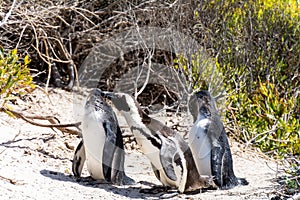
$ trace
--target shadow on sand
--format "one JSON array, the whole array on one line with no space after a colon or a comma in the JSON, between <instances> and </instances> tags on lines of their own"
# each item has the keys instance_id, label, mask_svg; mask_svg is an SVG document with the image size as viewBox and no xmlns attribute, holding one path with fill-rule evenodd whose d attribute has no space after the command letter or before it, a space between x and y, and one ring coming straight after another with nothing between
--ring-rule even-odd
<instances>
[{"instance_id":1,"label":"shadow on sand","mask_svg":"<svg viewBox=\"0 0 300 200\"><path fill-rule=\"evenodd\" d=\"M63 173L54 171L46 170L45 169L40 171L40 173L44 176L55 180L72 182L80 184L80 185L95 188L100 188L112 193L124 196L129 198L136 199L149 199L147 198L154 199L160 199L160 198L163 193L153 194L141 193L140 191L143 185L144 186L151 187L156 186L155 184L145 181L139 182L138 184L134 185L127 185L119 186L104 182L105 181L100 181L94 180L90 177L86 177L76 178L75 177L71 175L67 175Z\"/></svg>"}]
</instances>

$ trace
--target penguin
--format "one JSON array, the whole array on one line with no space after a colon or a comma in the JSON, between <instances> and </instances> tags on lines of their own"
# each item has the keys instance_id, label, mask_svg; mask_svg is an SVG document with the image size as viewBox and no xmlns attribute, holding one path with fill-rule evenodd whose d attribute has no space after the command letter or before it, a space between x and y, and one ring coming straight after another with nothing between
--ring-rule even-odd
<instances>
[{"instance_id":1,"label":"penguin","mask_svg":"<svg viewBox=\"0 0 300 200\"><path fill-rule=\"evenodd\" d=\"M190 131L188 141L190 147L194 157L198 171L200 175L206 175L214 177L214 181L217 187L221 189L228 189L234 187L238 185L246 185L249 183L243 178L237 178L234 173L233 168L233 163L232 156L227 136L222 122L217 110L216 103L214 99L210 93L206 90L202 90L195 94L197 100L198 110L198 114L197 119Z\"/></svg>"},{"instance_id":2,"label":"penguin","mask_svg":"<svg viewBox=\"0 0 300 200\"><path fill-rule=\"evenodd\" d=\"M150 161L155 175L162 184L166 187L176 188L180 193L193 191L211 186L211 176L200 176L198 172L190 149L187 142L183 138L183 137L172 129L168 127L161 122L150 117L141 109L138 103L131 95L124 93L103 92L102 91L102 96L112 100L113 103L117 110L121 111L136 139L136 140L142 151Z\"/></svg>"},{"instance_id":3,"label":"penguin","mask_svg":"<svg viewBox=\"0 0 300 200\"><path fill-rule=\"evenodd\" d=\"M115 114L112 109L101 96L99 89L95 89L88 97L85 107L84 115L82 123L82 138L75 151L72 166L72 170L75 177L80 177L85 161L87 165L87 169L91 177L96 180L104 180L104 181L120 185L125 184L134 184L134 180L126 176L124 169L124 165L125 155L123 143L122 133Z\"/></svg>"}]
</instances>

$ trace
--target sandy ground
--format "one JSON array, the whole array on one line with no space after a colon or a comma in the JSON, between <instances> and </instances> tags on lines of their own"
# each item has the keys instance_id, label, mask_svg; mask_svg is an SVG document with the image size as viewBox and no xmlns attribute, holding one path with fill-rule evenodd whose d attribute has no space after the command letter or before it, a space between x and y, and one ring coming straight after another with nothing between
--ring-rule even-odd
<instances>
[{"instance_id":1,"label":"sandy ground","mask_svg":"<svg viewBox=\"0 0 300 200\"><path fill-rule=\"evenodd\" d=\"M126 156L126 173L138 183L136 185L126 186L118 186L107 184L98 184L88 181L87 177L79 181L73 177L71 169L74 150L80 140L76 135L72 135L48 128L43 128L31 125L20 119L15 119L8 117L5 113L0 113L0 200L11 199L157 199L162 194L154 195L150 195L139 193L140 188L148 188L152 185L159 185L160 183L155 177L150 167L149 161L139 152L135 150L128 150ZM176 199L270 199L273 195L275 184L273 180L276 176L276 164L241 148L239 144L231 141L235 172L238 177L245 177L249 182L249 186L241 186L228 190L214 190L202 191L202 193L190 195L182 194L172 198ZM74 122L73 118L69 116L73 111L72 100L74 99L72 94L62 90L55 89L49 92L50 94L49 98L38 89L25 102L18 102L27 109L23 111L30 114L49 115L55 115L63 123ZM88 176L86 169L84 169L83 178Z\"/></svg>"}]
</instances>

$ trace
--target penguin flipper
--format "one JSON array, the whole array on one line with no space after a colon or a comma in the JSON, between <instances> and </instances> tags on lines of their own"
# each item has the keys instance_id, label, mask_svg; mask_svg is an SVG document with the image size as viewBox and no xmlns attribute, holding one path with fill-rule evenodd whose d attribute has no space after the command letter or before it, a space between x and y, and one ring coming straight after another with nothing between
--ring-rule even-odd
<instances>
[{"instance_id":1,"label":"penguin flipper","mask_svg":"<svg viewBox=\"0 0 300 200\"><path fill-rule=\"evenodd\" d=\"M220 140L223 142L225 151L223 160L224 164L223 169L223 187L226 188L231 188L238 185L246 185L249 183L246 181L247 180L242 178L240 179L236 177L233 168L233 163L232 156L228 140L224 129L220 138Z\"/></svg>"},{"instance_id":2,"label":"penguin flipper","mask_svg":"<svg viewBox=\"0 0 300 200\"><path fill-rule=\"evenodd\" d=\"M116 141L116 133L113 132L111 125L111 123L107 121L106 121L102 124L105 131L106 136L105 143L103 148L102 161L103 174L104 176L106 181L111 182L112 163L114 158L114 155L116 147L115 145Z\"/></svg>"},{"instance_id":3,"label":"penguin flipper","mask_svg":"<svg viewBox=\"0 0 300 200\"><path fill-rule=\"evenodd\" d=\"M114 144L110 144L111 146L114 145L115 147L113 154L114 154L112 159L111 168L111 180L113 183L121 185L122 184L127 184L131 182L129 179L125 180L126 178L126 176L124 170L125 153L124 150L122 134L121 130L119 126L117 126L117 129L116 138L117 139L109 141L111 142L115 141L115 143Z\"/></svg>"},{"instance_id":4,"label":"penguin flipper","mask_svg":"<svg viewBox=\"0 0 300 200\"><path fill-rule=\"evenodd\" d=\"M74 155L72 165L72 171L75 177L80 177L83 167L84 163L86 159L85 148L83 142L83 140L81 140L76 149Z\"/></svg>"},{"instance_id":5,"label":"penguin flipper","mask_svg":"<svg viewBox=\"0 0 300 200\"><path fill-rule=\"evenodd\" d=\"M219 138L218 139L218 146L213 148L212 151L212 160L214 160L212 163L212 173L215 178L216 185L222 189L228 189L233 187L239 184L239 181L235 175L233 169L233 165L232 156L228 140L226 134L225 130L223 129Z\"/></svg>"},{"instance_id":6,"label":"penguin flipper","mask_svg":"<svg viewBox=\"0 0 300 200\"><path fill-rule=\"evenodd\" d=\"M162 142L161 148L160 151L160 160L163 167L163 169L165 173L171 180L176 181L177 179L176 173L175 172L173 163L176 161L175 157L178 157L178 155L176 147L174 143L172 143Z\"/></svg>"},{"instance_id":7,"label":"penguin flipper","mask_svg":"<svg viewBox=\"0 0 300 200\"><path fill-rule=\"evenodd\" d=\"M223 181L222 172L223 162L224 148L220 147L213 147L211 150L211 171L213 178L214 176L214 180L215 184L219 187L222 187L223 185Z\"/></svg>"}]
</instances>

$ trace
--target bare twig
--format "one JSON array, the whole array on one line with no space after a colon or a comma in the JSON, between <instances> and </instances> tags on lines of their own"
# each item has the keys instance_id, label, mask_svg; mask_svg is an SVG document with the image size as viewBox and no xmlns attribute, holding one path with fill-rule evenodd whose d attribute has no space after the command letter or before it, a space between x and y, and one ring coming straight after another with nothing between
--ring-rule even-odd
<instances>
[{"instance_id":1,"label":"bare twig","mask_svg":"<svg viewBox=\"0 0 300 200\"><path fill-rule=\"evenodd\" d=\"M46 84L45 91L48 92L48 88L51 76L51 69L52 71L51 63L49 57L48 45L45 39L43 39L43 40L46 50L45 49L46 53L48 66L48 75Z\"/></svg>"},{"instance_id":2,"label":"bare twig","mask_svg":"<svg viewBox=\"0 0 300 200\"><path fill-rule=\"evenodd\" d=\"M10 178L6 178L6 177L0 175L0 179L1 179L5 180L14 185L15 185L19 182Z\"/></svg>"},{"instance_id":3,"label":"bare twig","mask_svg":"<svg viewBox=\"0 0 300 200\"><path fill-rule=\"evenodd\" d=\"M64 124L56 124L59 122L58 119L52 116L26 116L22 113L8 109L8 108L1 107L0 110L0 112L11 113L15 116L15 117L20 118L29 123L36 126L50 128L55 128L63 132L69 133L71 134L75 134L80 136L81 134L79 126L81 125L81 122ZM33 119L46 120L50 122L52 124L44 124L38 123L32 120ZM78 129L78 130L67 129L69 128L67 127L74 127Z\"/></svg>"},{"instance_id":4,"label":"bare twig","mask_svg":"<svg viewBox=\"0 0 300 200\"><path fill-rule=\"evenodd\" d=\"M21 133L20 129L19 131L14 137L11 141L12 141L12 142L16 140L16 139ZM5 149L0 152L0 154L4 153L7 149L6 147Z\"/></svg>"},{"instance_id":5,"label":"bare twig","mask_svg":"<svg viewBox=\"0 0 300 200\"><path fill-rule=\"evenodd\" d=\"M0 27L7 23L9 17L11 16L12 12L16 5L17 0L13 0L12 6L11 7L9 11L5 16L4 18L0 23Z\"/></svg>"}]
</instances>

